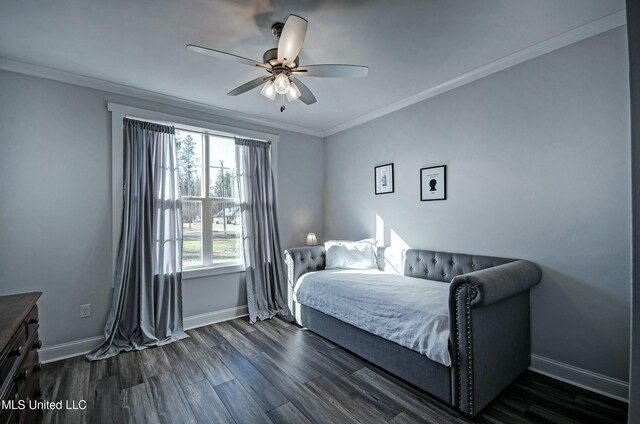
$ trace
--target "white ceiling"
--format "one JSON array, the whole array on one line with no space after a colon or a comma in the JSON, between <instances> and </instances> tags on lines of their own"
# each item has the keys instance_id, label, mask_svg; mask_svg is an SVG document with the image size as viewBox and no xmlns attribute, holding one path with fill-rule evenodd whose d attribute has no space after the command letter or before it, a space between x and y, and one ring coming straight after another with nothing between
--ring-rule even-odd
<instances>
[{"instance_id":1,"label":"white ceiling","mask_svg":"<svg viewBox=\"0 0 640 424\"><path fill-rule=\"evenodd\" d=\"M409 1L371 0L111 0L0 0L0 57L107 81L319 131L324 131L446 82L460 75L575 28L624 9L624 0L417 0ZM185 45L191 42L261 61L262 53L278 44L269 31L273 21L283 21L292 12L310 21L301 56L301 64L342 63L369 65L369 77L358 79L304 78L319 101L308 107L299 101L287 105L286 111L280 114L278 104L260 96L258 89L237 97L225 96L229 90L261 75L260 70L236 63L220 61L186 51Z\"/></svg>"}]
</instances>

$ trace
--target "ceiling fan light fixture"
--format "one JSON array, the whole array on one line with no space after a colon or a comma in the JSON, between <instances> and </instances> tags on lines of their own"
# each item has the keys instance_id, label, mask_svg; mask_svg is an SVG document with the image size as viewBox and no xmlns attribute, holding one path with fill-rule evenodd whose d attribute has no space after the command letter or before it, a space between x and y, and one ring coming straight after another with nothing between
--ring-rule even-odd
<instances>
[{"instance_id":1,"label":"ceiling fan light fixture","mask_svg":"<svg viewBox=\"0 0 640 424\"><path fill-rule=\"evenodd\" d=\"M273 80L268 80L264 85L260 93L261 94L267 98L273 101L276 95L276 91Z\"/></svg>"},{"instance_id":2,"label":"ceiling fan light fixture","mask_svg":"<svg viewBox=\"0 0 640 424\"><path fill-rule=\"evenodd\" d=\"M276 93L278 94L286 94L289 92L291 83L290 82L289 77L283 73L281 73L276 76L274 83Z\"/></svg>"},{"instance_id":3,"label":"ceiling fan light fixture","mask_svg":"<svg viewBox=\"0 0 640 424\"><path fill-rule=\"evenodd\" d=\"M287 99L290 103L291 102L297 99L301 96L301 92L295 83L291 82L290 81L290 86L289 90L286 94Z\"/></svg>"}]
</instances>

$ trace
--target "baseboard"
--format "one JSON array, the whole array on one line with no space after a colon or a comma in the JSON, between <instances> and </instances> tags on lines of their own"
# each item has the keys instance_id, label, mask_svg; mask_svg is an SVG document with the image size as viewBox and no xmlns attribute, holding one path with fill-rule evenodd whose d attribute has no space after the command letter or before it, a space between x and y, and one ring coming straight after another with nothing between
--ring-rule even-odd
<instances>
[{"instance_id":1,"label":"baseboard","mask_svg":"<svg viewBox=\"0 0 640 424\"><path fill-rule=\"evenodd\" d=\"M196 328L212 324L237 318L248 315L248 310L247 305L231 308L193 316L184 318L183 324L185 330Z\"/></svg>"},{"instance_id":2,"label":"baseboard","mask_svg":"<svg viewBox=\"0 0 640 424\"><path fill-rule=\"evenodd\" d=\"M45 347L39 350L39 358L42 363L48 363L86 354L99 345L104 339L103 335L84 339ZM204 326L245 316L248 314L247 305L231 308L193 316L184 318L183 323L185 330L191 329Z\"/></svg>"},{"instance_id":3,"label":"baseboard","mask_svg":"<svg viewBox=\"0 0 640 424\"><path fill-rule=\"evenodd\" d=\"M624 381L613 378L564 363L532 353L530 370L573 385L628 403L629 395L629 383Z\"/></svg>"},{"instance_id":4,"label":"baseboard","mask_svg":"<svg viewBox=\"0 0 640 424\"><path fill-rule=\"evenodd\" d=\"M65 343L44 347L39 350L39 356L40 362L45 363L53 362L85 354L89 352L100 344L104 340L104 336L97 336L89 338Z\"/></svg>"}]
</instances>

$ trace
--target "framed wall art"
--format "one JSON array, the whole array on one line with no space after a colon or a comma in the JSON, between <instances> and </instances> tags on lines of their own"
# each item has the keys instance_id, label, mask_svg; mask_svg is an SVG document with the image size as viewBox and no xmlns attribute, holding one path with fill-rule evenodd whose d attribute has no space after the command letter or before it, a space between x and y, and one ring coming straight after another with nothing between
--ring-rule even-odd
<instances>
[{"instance_id":1,"label":"framed wall art","mask_svg":"<svg viewBox=\"0 0 640 424\"><path fill-rule=\"evenodd\" d=\"M446 165L442 165L440 166L429 167L420 169L420 195L421 201L446 200Z\"/></svg>"},{"instance_id":2,"label":"framed wall art","mask_svg":"<svg viewBox=\"0 0 640 424\"><path fill-rule=\"evenodd\" d=\"M382 165L374 167L374 172L375 194L386 194L394 192L394 167L393 162L389 164Z\"/></svg>"}]
</instances>

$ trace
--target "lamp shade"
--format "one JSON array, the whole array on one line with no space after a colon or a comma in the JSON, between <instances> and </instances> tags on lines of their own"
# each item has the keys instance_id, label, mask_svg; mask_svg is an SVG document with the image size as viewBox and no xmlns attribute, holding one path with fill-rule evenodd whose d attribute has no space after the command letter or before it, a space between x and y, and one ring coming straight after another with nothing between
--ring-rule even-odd
<instances>
[{"instance_id":1,"label":"lamp shade","mask_svg":"<svg viewBox=\"0 0 640 424\"><path fill-rule=\"evenodd\" d=\"M307 236L306 241L306 245L317 245L318 243L317 237L316 237L315 233L308 233Z\"/></svg>"},{"instance_id":2,"label":"lamp shade","mask_svg":"<svg viewBox=\"0 0 640 424\"><path fill-rule=\"evenodd\" d=\"M292 82L290 84L289 90L286 94L287 99L289 102L293 101L297 99L301 96L301 93L298 87Z\"/></svg>"},{"instance_id":3,"label":"lamp shade","mask_svg":"<svg viewBox=\"0 0 640 424\"><path fill-rule=\"evenodd\" d=\"M261 91L261 94L269 99L273 101L275 98L276 94L276 90L274 85L274 81L268 80L264 85Z\"/></svg>"}]
</instances>

